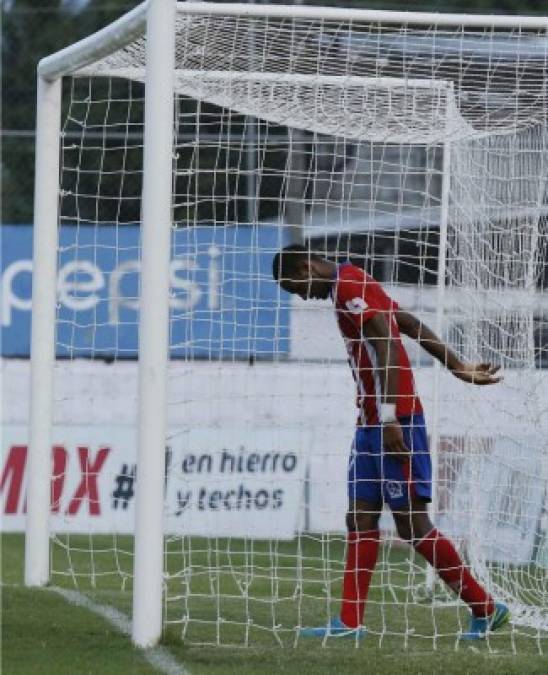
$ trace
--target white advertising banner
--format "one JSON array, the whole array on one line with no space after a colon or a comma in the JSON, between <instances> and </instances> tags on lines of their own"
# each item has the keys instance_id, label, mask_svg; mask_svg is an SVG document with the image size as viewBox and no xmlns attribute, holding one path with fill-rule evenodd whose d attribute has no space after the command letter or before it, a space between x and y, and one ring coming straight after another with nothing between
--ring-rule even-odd
<instances>
[{"instance_id":1,"label":"white advertising banner","mask_svg":"<svg viewBox=\"0 0 548 675\"><path fill-rule=\"evenodd\" d=\"M233 429L205 429L193 430L184 435L184 445L175 436L168 449L168 462L173 463L168 473L166 501L166 528L167 532L214 536L234 536L283 539L293 537L297 529L299 508L303 495L305 461L299 449L308 445L301 431L267 429L253 430Z\"/></svg>"},{"instance_id":2,"label":"white advertising banner","mask_svg":"<svg viewBox=\"0 0 548 675\"><path fill-rule=\"evenodd\" d=\"M304 440L300 431L261 430L250 434L248 430L234 429L197 429L183 435L171 434L164 458L166 469L165 527L166 534L190 534L214 536L242 536L262 538L292 538L295 532L303 490L305 463L299 450ZM137 477L135 430L129 427L111 427L80 426L54 429L54 442L52 450L51 527L53 532L132 533L134 526L134 500ZM3 431L2 501L3 507L2 530L7 531L23 531L26 505L27 460L26 427L7 425Z\"/></svg>"},{"instance_id":3,"label":"white advertising banner","mask_svg":"<svg viewBox=\"0 0 548 675\"><path fill-rule=\"evenodd\" d=\"M346 363L284 363L174 362L170 364L168 422L170 432L166 441L166 532L178 534L288 538L301 528L314 532L344 532L347 503L347 463L356 418L354 384ZM443 371L440 380L439 436L436 454L437 525L456 538L481 538L486 558L525 561L546 533L545 492L548 476L548 380L543 371L522 372L507 370L503 384L492 387L470 387ZM56 365L53 447L52 529L61 532L133 532L135 481L140 479L136 468L137 364L132 362L109 364L81 361L62 361ZM1 504L3 508L2 530L23 531L24 527L28 411L23 403L29 400L29 362L3 361ZM415 374L431 435L433 431L433 369L418 368ZM391 516L386 512L380 527L390 529Z\"/></svg>"}]
</instances>

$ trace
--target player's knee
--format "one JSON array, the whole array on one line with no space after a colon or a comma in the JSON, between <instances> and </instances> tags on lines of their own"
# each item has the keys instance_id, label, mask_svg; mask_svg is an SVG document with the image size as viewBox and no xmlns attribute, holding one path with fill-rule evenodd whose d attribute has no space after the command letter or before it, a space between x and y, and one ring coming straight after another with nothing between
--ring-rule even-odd
<instances>
[{"instance_id":1,"label":"player's knee","mask_svg":"<svg viewBox=\"0 0 548 675\"><path fill-rule=\"evenodd\" d=\"M346 524L348 532L363 532L371 530L378 529L378 525L380 514L377 512L370 512L355 510L349 510L346 515Z\"/></svg>"},{"instance_id":2,"label":"player's knee","mask_svg":"<svg viewBox=\"0 0 548 675\"><path fill-rule=\"evenodd\" d=\"M404 516L394 516L394 518L398 535L401 539L408 542L412 541L413 537L413 530L411 522L410 523L408 518L407 521Z\"/></svg>"},{"instance_id":3,"label":"player's knee","mask_svg":"<svg viewBox=\"0 0 548 675\"><path fill-rule=\"evenodd\" d=\"M408 511L403 510L399 512L393 509L392 512L398 535L403 541L411 542L415 536L413 519Z\"/></svg>"},{"instance_id":4,"label":"player's knee","mask_svg":"<svg viewBox=\"0 0 548 675\"><path fill-rule=\"evenodd\" d=\"M399 513L393 509L393 515L398 535L402 539L408 542L412 542L421 539L431 530L433 526L426 512L422 511L410 511L406 509Z\"/></svg>"}]
</instances>

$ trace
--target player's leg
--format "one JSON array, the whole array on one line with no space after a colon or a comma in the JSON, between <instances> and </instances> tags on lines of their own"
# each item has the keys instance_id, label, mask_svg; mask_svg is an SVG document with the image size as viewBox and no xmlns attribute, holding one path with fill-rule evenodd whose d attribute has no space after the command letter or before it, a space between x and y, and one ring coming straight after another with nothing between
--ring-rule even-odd
<instances>
[{"instance_id":1,"label":"player's leg","mask_svg":"<svg viewBox=\"0 0 548 675\"><path fill-rule=\"evenodd\" d=\"M468 604L472 612L472 622L468 637L482 637L488 629L494 630L507 621L510 614L505 606L499 603L495 603L489 593L481 586L464 563L451 541L435 528L428 515L427 505L431 498L431 463L427 441L426 430L422 416L415 416L403 428L406 445L411 451L410 461L403 463L391 457L384 457L382 470L384 497L392 510L399 536L410 543L436 570L441 579Z\"/></svg>"},{"instance_id":2,"label":"player's leg","mask_svg":"<svg viewBox=\"0 0 548 675\"><path fill-rule=\"evenodd\" d=\"M495 630L509 621L509 610L501 603L495 603L492 597L473 576L450 540L434 527L427 513L427 504L422 498L412 497L410 505L391 505L394 518L399 536L407 541L433 566L440 577L470 608L472 615L469 631L462 636L466 639L481 639L490 630Z\"/></svg>"},{"instance_id":3,"label":"player's leg","mask_svg":"<svg viewBox=\"0 0 548 675\"><path fill-rule=\"evenodd\" d=\"M361 637L366 633L361 626L370 583L377 559L379 544L378 522L382 506L380 477L372 450L380 451L380 431L360 428L356 432L350 458L348 472L348 485L349 507L346 517L347 531L347 550L343 583L340 617L333 617L327 626L301 629L301 635L305 637Z\"/></svg>"},{"instance_id":4,"label":"player's leg","mask_svg":"<svg viewBox=\"0 0 548 675\"><path fill-rule=\"evenodd\" d=\"M342 594L340 618L342 623L349 628L356 628L362 624L367 597L372 576L376 565L379 546L379 533L378 524L382 504L368 501L361 499L351 500L346 518L347 530L347 549Z\"/></svg>"},{"instance_id":5,"label":"player's leg","mask_svg":"<svg viewBox=\"0 0 548 675\"><path fill-rule=\"evenodd\" d=\"M440 577L462 600L468 604L474 616L479 617L484 617L492 615L494 611L494 603L492 598L477 581L464 563L451 541L435 528L427 513L427 504L421 497L412 497L410 505L400 504L391 506L398 533L401 538L407 541L433 566Z\"/></svg>"},{"instance_id":6,"label":"player's leg","mask_svg":"<svg viewBox=\"0 0 548 675\"><path fill-rule=\"evenodd\" d=\"M357 428L350 458L348 472L348 486L349 508L346 516L347 534L347 551L344 576L340 619L345 626L355 628L362 624L371 579L377 560L379 545L379 536L378 523L382 506L382 485L380 479L378 459L382 450L380 428Z\"/></svg>"}]
</instances>

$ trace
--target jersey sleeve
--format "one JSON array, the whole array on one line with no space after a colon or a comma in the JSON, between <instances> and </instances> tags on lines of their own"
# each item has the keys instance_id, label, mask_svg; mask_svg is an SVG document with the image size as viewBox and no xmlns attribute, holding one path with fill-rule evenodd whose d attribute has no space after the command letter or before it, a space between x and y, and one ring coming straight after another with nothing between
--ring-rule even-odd
<instances>
[{"instance_id":1,"label":"jersey sleeve","mask_svg":"<svg viewBox=\"0 0 548 675\"><path fill-rule=\"evenodd\" d=\"M398 309L398 305L386 295L379 283L369 276L365 275L361 278L352 277L339 279L337 290L337 303L339 311L344 312L360 331L362 326L377 314L390 312Z\"/></svg>"}]
</instances>

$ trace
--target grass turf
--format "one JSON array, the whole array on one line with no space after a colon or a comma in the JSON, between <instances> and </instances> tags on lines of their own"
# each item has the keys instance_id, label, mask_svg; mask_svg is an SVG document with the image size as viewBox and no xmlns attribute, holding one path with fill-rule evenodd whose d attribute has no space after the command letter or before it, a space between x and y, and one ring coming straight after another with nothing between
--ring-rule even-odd
<instances>
[{"instance_id":1,"label":"grass turf","mask_svg":"<svg viewBox=\"0 0 548 675\"><path fill-rule=\"evenodd\" d=\"M322 649L322 641L296 640L295 625L318 625L337 610L343 554L343 540L307 537L298 542L245 542L241 540L175 539L166 543L170 575L165 612L167 621L163 642L191 674L248 675L271 673L352 674L366 669L371 674L406 673L543 673L548 672L548 640L533 631L508 626L481 643L459 644L456 633L467 625L466 608L417 602L410 590L408 551L385 547L372 586L366 622L371 635L357 645L353 640L329 640ZM46 590L30 590L22 588L23 536L2 535L3 624L3 672L14 674L145 673L154 672L139 650L132 649L129 641L88 610L73 606ZM52 548L53 585L79 589L98 603L110 605L129 615L131 608L132 539L128 537L74 536L57 539ZM415 583L422 578L418 569Z\"/></svg>"}]
</instances>

